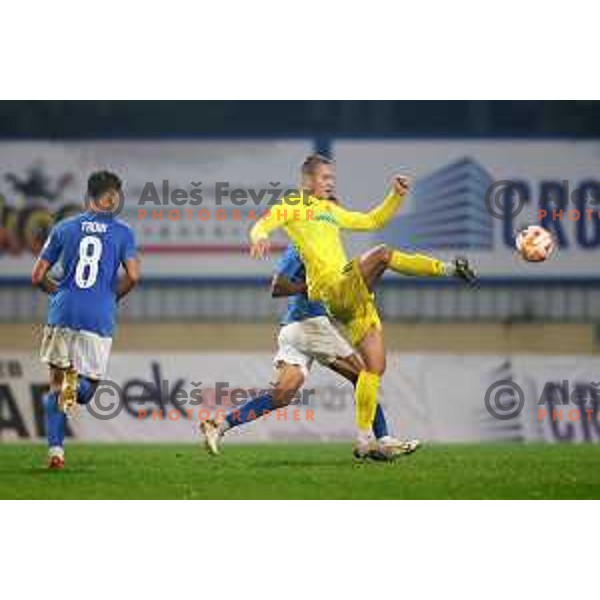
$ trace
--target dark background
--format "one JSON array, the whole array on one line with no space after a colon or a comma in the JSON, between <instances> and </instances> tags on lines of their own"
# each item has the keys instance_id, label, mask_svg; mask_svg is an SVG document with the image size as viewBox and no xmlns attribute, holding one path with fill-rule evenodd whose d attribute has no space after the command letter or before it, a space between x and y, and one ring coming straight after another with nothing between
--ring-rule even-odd
<instances>
[{"instance_id":1,"label":"dark background","mask_svg":"<svg viewBox=\"0 0 600 600\"><path fill-rule=\"evenodd\" d=\"M355 134L402 135L514 135L591 137L600 135L600 101L233 101L102 101L0 101L0 136L7 138L56 138L121 136L126 137L179 136L261 134Z\"/></svg>"}]
</instances>

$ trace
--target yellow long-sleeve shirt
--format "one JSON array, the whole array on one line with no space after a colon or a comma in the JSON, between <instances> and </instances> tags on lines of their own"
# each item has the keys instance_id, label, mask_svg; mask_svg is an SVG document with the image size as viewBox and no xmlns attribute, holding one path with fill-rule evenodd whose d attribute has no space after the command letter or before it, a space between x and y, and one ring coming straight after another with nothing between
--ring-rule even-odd
<instances>
[{"instance_id":1,"label":"yellow long-sleeve shirt","mask_svg":"<svg viewBox=\"0 0 600 600\"><path fill-rule=\"evenodd\" d=\"M281 203L270 209L270 214L261 218L251 229L250 236L252 243L265 239L278 228L283 228L295 246L305 266L309 299L320 300L325 286L334 285L336 280L342 276L342 270L348 262L340 236L340 229L363 231L372 231L382 228L393 216L402 204L404 197L391 192L381 203L369 212L358 212L346 210L334 202L312 196L284 198Z\"/></svg>"}]
</instances>

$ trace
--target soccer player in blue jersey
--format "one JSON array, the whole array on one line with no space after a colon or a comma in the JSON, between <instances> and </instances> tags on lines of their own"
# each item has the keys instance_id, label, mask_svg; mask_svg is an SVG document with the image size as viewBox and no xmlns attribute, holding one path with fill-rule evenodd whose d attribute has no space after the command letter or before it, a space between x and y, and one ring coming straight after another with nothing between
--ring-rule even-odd
<instances>
[{"instance_id":1,"label":"soccer player in blue jersey","mask_svg":"<svg viewBox=\"0 0 600 600\"><path fill-rule=\"evenodd\" d=\"M363 366L362 360L329 319L325 306L321 303L308 300L304 265L294 246L290 244L279 262L272 284L272 297L288 296L287 310L281 323L282 327L278 337L278 350L273 362L276 370L276 382L270 392L248 402L238 409L231 411L220 424L213 420L203 421L201 427L207 450L212 454L218 454L221 438L229 429L252 421L271 411L289 404L304 383L314 360L343 376L354 385ZM417 440L399 440L389 435L383 407L378 403L372 428L376 443L369 453L359 457L383 460L392 459L399 455L413 452L420 445Z\"/></svg>"},{"instance_id":2,"label":"soccer player in blue jersey","mask_svg":"<svg viewBox=\"0 0 600 600\"><path fill-rule=\"evenodd\" d=\"M122 192L122 182L118 176L107 171L92 173L88 180L87 194L89 205L85 213L63 220L54 226L33 268L32 283L50 295L47 320L40 351L41 360L50 367L50 389L44 398L48 444L49 468L64 468L64 450L65 420L68 413L78 404L86 404L91 400L98 384L106 372L115 325L117 302L132 290L139 280L139 267L134 232L128 225L114 215L115 208L119 206ZM61 276L58 281L51 277L50 270L56 264L60 265ZM121 266L125 272L119 277Z\"/></svg>"}]
</instances>

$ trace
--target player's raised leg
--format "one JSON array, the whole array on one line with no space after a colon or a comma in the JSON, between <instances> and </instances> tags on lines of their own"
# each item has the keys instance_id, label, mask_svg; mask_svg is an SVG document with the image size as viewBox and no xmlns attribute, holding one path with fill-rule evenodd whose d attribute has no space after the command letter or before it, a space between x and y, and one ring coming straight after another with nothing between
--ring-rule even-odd
<instances>
[{"instance_id":1,"label":"player's raised leg","mask_svg":"<svg viewBox=\"0 0 600 600\"><path fill-rule=\"evenodd\" d=\"M455 277L472 284L476 279L475 271L466 258L457 258L449 262L445 262L434 257L418 253L408 253L382 244L369 250L359 257L358 264L360 272L367 287L371 289L388 268L398 273L409 276L426 277Z\"/></svg>"}]
</instances>

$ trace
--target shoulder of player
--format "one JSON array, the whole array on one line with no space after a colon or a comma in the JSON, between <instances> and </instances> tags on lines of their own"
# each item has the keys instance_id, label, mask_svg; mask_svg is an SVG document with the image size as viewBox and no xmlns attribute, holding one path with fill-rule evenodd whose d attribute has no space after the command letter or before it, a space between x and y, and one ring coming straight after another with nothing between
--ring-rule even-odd
<instances>
[{"instance_id":1,"label":"shoulder of player","mask_svg":"<svg viewBox=\"0 0 600 600\"><path fill-rule=\"evenodd\" d=\"M347 209L339 198L335 198L337 199L330 201L324 200L326 201L322 201L322 204L327 207L327 209L333 212L340 211L346 211Z\"/></svg>"},{"instance_id":2,"label":"shoulder of player","mask_svg":"<svg viewBox=\"0 0 600 600\"><path fill-rule=\"evenodd\" d=\"M60 220L53 225L52 230L54 232L63 232L69 229L76 228L78 227L81 220L82 214L77 214Z\"/></svg>"},{"instance_id":3,"label":"shoulder of player","mask_svg":"<svg viewBox=\"0 0 600 600\"><path fill-rule=\"evenodd\" d=\"M113 224L119 229L123 231L125 233L129 233L134 234L135 232L133 227L128 223L122 219L115 217L113 220Z\"/></svg>"}]
</instances>

